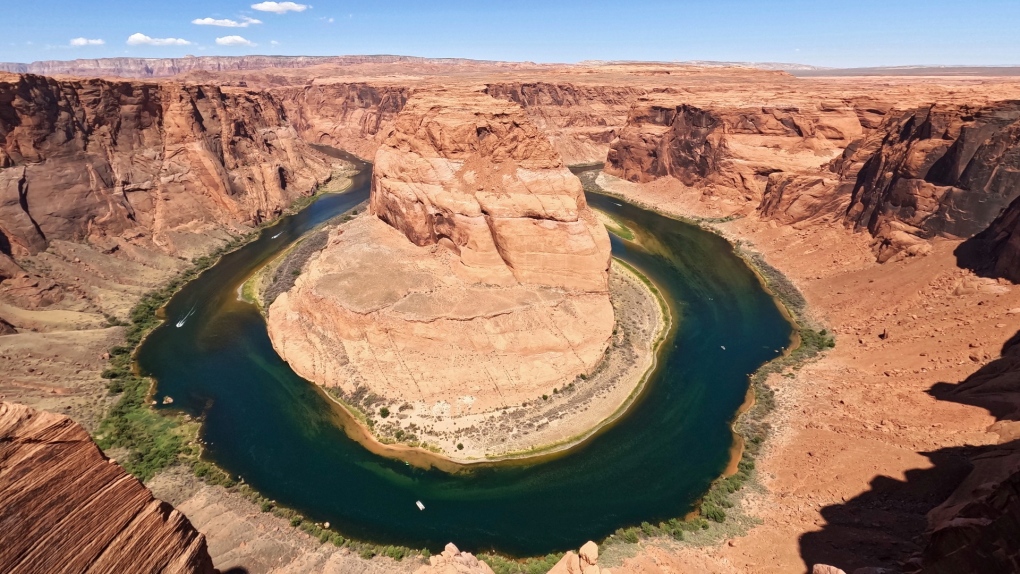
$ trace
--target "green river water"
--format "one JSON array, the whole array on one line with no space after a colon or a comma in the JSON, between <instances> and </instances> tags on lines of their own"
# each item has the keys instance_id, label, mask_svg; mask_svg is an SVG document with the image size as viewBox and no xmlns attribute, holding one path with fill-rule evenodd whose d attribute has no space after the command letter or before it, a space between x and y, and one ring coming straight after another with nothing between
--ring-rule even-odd
<instances>
[{"instance_id":1,"label":"green river water","mask_svg":"<svg viewBox=\"0 0 1020 574\"><path fill-rule=\"evenodd\" d=\"M244 480L265 495L353 538L437 550L450 540L470 551L492 550L519 557L575 548L588 539L598 540L620 527L684 516L726 467L733 438L729 426L748 389L748 375L787 346L792 328L773 299L726 241L711 233L606 196L589 194L588 203L624 222L635 233L636 243L612 237L613 253L655 281L679 321L661 346L658 366L641 397L619 421L565 456L537 463L514 463L453 474L415 468L371 453L345 435L337 408L318 388L294 374L271 347L263 318L254 306L237 299L237 288L249 275L311 229L368 199L371 166L364 166L348 193L324 195L300 212L263 231L259 239L230 254L185 287L166 306L167 321L145 340L137 356L140 369L158 380L156 399L173 396L172 407L202 418L206 457ZM416 500L424 502L426 511L418 511Z\"/></svg>"}]
</instances>

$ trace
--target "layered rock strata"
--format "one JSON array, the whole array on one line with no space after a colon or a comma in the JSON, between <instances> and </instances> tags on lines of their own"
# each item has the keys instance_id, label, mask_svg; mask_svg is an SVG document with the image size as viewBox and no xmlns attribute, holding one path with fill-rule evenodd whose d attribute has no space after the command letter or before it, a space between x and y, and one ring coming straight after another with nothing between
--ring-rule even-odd
<instances>
[{"instance_id":1,"label":"layered rock strata","mask_svg":"<svg viewBox=\"0 0 1020 574\"><path fill-rule=\"evenodd\" d=\"M437 92L414 95L402 110L383 147L377 152L371 199L371 214L334 231L325 250L314 256L293 289L279 296L270 308L268 322L273 344L299 375L350 395L364 388L389 402L398 401L427 412L474 414L522 404L592 371L602 358L613 330L614 316L608 293L610 250L608 234L585 203L582 186L516 104L471 92Z\"/></svg>"},{"instance_id":2,"label":"layered rock strata","mask_svg":"<svg viewBox=\"0 0 1020 574\"><path fill-rule=\"evenodd\" d=\"M154 498L143 485L102 454L83 429L67 417L34 410L21 405L0 402L0 520L4 527L0 532L0 564L5 572L24 573L80 572L85 573L122 572L213 573L214 569L207 550L204 536L195 530L184 516L168 504Z\"/></svg>"},{"instance_id":3,"label":"layered rock strata","mask_svg":"<svg viewBox=\"0 0 1020 574\"><path fill-rule=\"evenodd\" d=\"M54 240L93 241L130 235L136 239L148 238L164 252L192 256L205 248L195 234L230 227L237 229L270 218L331 174L330 162L299 139L278 99L266 93L206 86L113 82L101 80L60 81L35 75L0 76L0 252L17 257L41 252Z\"/></svg>"},{"instance_id":4,"label":"layered rock strata","mask_svg":"<svg viewBox=\"0 0 1020 574\"><path fill-rule=\"evenodd\" d=\"M930 252L929 240L935 237L967 238L985 229L1020 192L1020 103L1000 102L982 106L934 105L890 112L881 125L871 133L849 145L840 157L816 173L771 175L760 211L765 217L788 223L798 223L817 218L836 218L855 229L868 232L877 238L875 247L880 262L902 254L916 255Z\"/></svg>"},{"instance_id":5,"label":"layered rock strata","mask_svg":"<svg viewBox=\"0 0 1020 574\"><path fill-rule=\"evenodd\" d=\"M642 183L665 177L673 177L688 186L736 190L747 199L760 199L770 174L783 171L798 172L809 170L835 156L851 141L863 133L861 118L854 106L844 102L820 103L807 106L752 106L739 104L724 106L697 106L677 101L676 97L662 96L643 100L635 105L617 139L612 142L607 156L606 173L629 181Z\"/></svg>"},{"instance_id":6,"label":"layered rock strata","mask_svg":"<svg viewBox=\"0 0 1020 574\"><path fill-rule=\"evenodd\" d=\"M340 148L364 158L372 158L391 128L395 118L407 101L411 91L407 86L391 86L358 82L354 83L317 83L307 86L280 88L272 91L280 99L290 121L300 136L307 142Z\"/></svg>"}]
</instances>

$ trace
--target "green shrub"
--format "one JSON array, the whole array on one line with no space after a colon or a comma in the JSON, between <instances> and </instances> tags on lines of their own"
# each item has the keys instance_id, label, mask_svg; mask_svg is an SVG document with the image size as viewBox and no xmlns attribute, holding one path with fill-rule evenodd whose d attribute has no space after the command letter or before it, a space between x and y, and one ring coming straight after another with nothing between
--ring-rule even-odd
<instances>
[{"instance_id":1,"label":"green shrub","mask_svg":"<svg viewBox=\"0 0 1020 574\"><path fill-rule=\"evenodd\" d=\"M387 407L383 407L379 410L379 414L381 418L386 418L390 415L390 411Z\"/></svg>"},{"instance_id":2,"label":"green shrub","mask_svg":"<svg viewBox=\"0 0 1020 574\"><path fill-rule=\"evenodd\" d=\"M713 504L703 504L702 509L702 515L709 520L719 523L725 522L726 515L725 511Z\"/></svg>"}]
</instances>

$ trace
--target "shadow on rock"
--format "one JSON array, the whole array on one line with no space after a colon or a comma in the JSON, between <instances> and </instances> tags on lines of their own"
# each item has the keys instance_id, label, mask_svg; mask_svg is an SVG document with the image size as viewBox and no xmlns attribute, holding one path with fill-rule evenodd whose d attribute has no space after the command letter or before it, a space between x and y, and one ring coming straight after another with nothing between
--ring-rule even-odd
<instances>
[{"instance_id":1,"label":"shadow on rock","mask_svg":"<svg viewBox=\"0 0 1020 574\"><path fill-rule=\"evenodd\" d=\"M800 537L801 556L809 568L816 564L832 565L851 573L860 568L879 567L901 572L903 564L922 551L927 527L926 514L945 500L972 469L969 457L971 449L960 447L924 453L934 466L930 468L909 470L903 481L887 476L877 476L871 481L869 490L843 503L826 507L820 512L827 523L819 531L806 533Z\"/></svg>"},{"instance_id":2,"label":"shadow on rock","mask_svg":"<svg viewBox=\"0 0 1020 574\"><path fill-rule=\"evenodd\" d=\"M832 565L850 573L871 574L883 571L934 574L1002 573L1020 572L1020 387L1020 331L1004 343L1000 357L988 363L959 383L937 383L928 391L934 398L984 408L998 420L991 430L999 434L1002 442L998 445L953 447L923 453L933 464L932 468L908 470L904 482L881 475L872 480L870 490L844 503L825 507L821 513L827 524L819 531L805 534L800 538L801 555L809 568L816 564Z\"/></svg>"},{"instance_id":3,"label":"shadow on rock","mask_svg":"<svg viewBox=\"0 0 1020 574\"><path fill-rule=\"evenodd\" d=\"M992 256L985 238L979 234L962 242L953 252L958 267L969 270L981 277L996 278Z\"/></svg>"}]
</instances>

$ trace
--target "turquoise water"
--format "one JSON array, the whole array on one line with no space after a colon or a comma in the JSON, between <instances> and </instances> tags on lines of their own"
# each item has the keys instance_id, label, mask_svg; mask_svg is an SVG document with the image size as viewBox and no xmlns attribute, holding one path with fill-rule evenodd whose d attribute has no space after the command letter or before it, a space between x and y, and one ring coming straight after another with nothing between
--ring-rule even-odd
<instances>
[{"instance_id":1,"label":"turquoise water","mask_svg":"<svg viewBox=\"0 0 1020 574\"><path fill-rule=\"evenodd\" d=\"M137 354L140 369L158 379L157 399L173 396L173 407L203 418L207 457L281 504L295 508L314 521L326 521L346 536L390 544L439 549L449 540L470 551L493 550L520 557L574 548L589 539L600 539L617 528L685 515L726 466L732 441L729 424L746 395L749 373L781 352L792 330L768 293L727 242L711 233L605 196L589 195L588 202L626 222L636 232L636 244L613 237L613 254L641 270L657 284L681 321L661 349L659 366L642 397L619 422L566 456L542 463L505 465L456 474L420 469L370 453L343 433L335 407L315 386L296 376L272 349L263 319L254 306L237 300L237 288L248 275L310 229L367 199L371 166L367 166L348 193L323 196L301 212L264 231L256 241L227 256L179 292L166 307L168 321L149 336ZM426 511L416 509L417 499L426 505ZM181 328L176 323L191 313Z\"/></svg>"}]
</instances>

